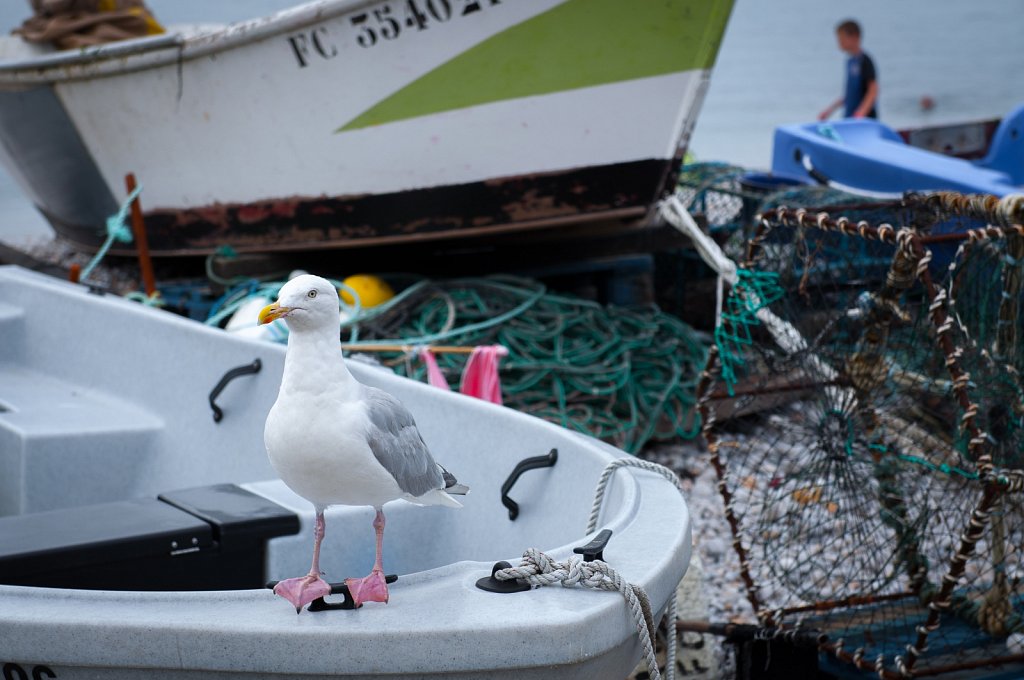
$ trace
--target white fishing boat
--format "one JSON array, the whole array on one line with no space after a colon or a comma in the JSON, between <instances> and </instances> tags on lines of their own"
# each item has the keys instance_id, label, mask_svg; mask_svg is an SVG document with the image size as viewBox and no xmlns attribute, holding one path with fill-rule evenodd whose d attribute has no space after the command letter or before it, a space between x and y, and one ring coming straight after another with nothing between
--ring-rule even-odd
<instances>
[{"instance_id":1,"label":"white fishing boat","mask_svg":"<svg viewBox=\"0 0 1024 680\"><path fill-rule=\"evenodd\" d=\"M0 159L57 232L83 247L96 248L105 238L105 221L125 198L125 175L133 172L145 187L146 229L153 254L201 254L228 243L239 252L377 243L398 239L446 237L571 224L586 220L638 221L657 197L672 187L731 8L732 0L678 0L632 3L611 0L319 0L263 18L221 27L178 27L165 34L70 51L45 53L13 36L0 49ZM132 248L116 243L113 253Z\"/></svg>"},{"instance_id":2,"label":"white fishing boat","mask_svg":"<svg viewBox=\"0 0 1024 680\"><path fill-rule=\"evenodd\" d=\"M308 570L314 509L275 478L263 446L263 423L280 386L285 347L230 335L173 315L14 267L0 267L0 584L0 663L8 677L77 678L194 678L214 673L223 678L381 677L623 678L641 656L637 628L619 593L553 586L505 594L478 589L500 559L517 565L525 548L537 548L561 561L598 534L586 529L599 477L621 451L524 414L398 377L386 370L349 361L356 378L391 392L408 405L434 455L473 489L461 509L416 507L401 501L389 504L384 570L397 575L388 605L372 603L357 610L296 611L261 585ZM688 511L676 487L650 471L622 468L613 473L595 529L612 530L602 558L630 582L644 588L657 615L664 611L688 564L691 543ZM373 552L372 509L336 507L329 510L321 564L330 582L367 571ZM546 466L510 474L527 457ZM508 499L519 509L513 521Z\"/></svg>"}]
</instances>

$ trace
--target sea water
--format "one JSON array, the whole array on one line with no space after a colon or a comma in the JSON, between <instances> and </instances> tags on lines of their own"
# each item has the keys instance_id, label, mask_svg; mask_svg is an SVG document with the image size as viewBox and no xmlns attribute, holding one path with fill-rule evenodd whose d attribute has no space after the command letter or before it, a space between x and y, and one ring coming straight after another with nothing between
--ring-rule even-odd
<instances>
[{"instance_id":1,"label":"sea water","mask_svg":"<svg viewBox=\"0 0 1024 680\"><path fill-rule=\"evenodd\" d=\"M781 124L815 121L819 112L843 93L845 57L837 48L834 26L849 17L861 23L863 48L872 58L878 71L880 120L896 129L1002 117L1024 100L1024 49L1020 46L1024 28L1024 3L1020 0L799 0L736 0L690 147L699 160L724 160L747 167L764 168L770 167L773 128ZM928 112L919 103L926 95L936 103Z\"/></svg>"},{"instance_id":2,"label":"sea water","mask_svg":"<svg viewBox=\"0 0 1024 680\"><path fill-rule=\"evenodd\" d=\"M811 120L842 92L845 56L837 49L833 27L842 19L853 18L862 23L864 48L873 56L879 75L881 119L895 128L1001 117L1024 99L1024 49L1020 48L1024 25L1024 0L778 0L736 0L690 147L698 159L727 161L752 168L766 168L770 165L772 132L777 125ZM297 0L147 0L155 15L165 24L227 22L259 16L297 4ZM50 234L49 228L9 177L0 170L0 240L18 242ZM13 29L29 14L28 1L1 0L0 29ZM934 100L934 108L926 111L919 105L924 96ZM649 2L655 0L620 0L624 2Z\"/></svg>"}]
</instances>

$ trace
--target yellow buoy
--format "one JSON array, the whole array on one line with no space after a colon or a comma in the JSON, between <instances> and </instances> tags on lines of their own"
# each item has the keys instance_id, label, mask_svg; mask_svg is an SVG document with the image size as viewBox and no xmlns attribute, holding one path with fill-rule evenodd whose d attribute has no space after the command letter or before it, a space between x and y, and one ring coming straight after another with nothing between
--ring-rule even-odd
<instances>
[{"instance_id":1,"label":"yellow buoy","mask_svg":"<svg viewBox=\"0 0 1024 680\"><path fill-rule=\"evenodd\" d=\"M364 308L374 307L394 297L394 291L387 282L375 275L363 274L348 276L342 283L354 290L358 295L361 303ZM355 301L352 295L346 290L342 290L340 294L343 301L349 305L354 305Z\"/></svg>"},{"instance_id":2,"label":"yellow buoy","mask_svg":"<svg viewBox=\"0 0 1024 680\"><path fill-rule=\"evenodd\" d=\"M99 0L96 8L98 12L117 12L124 11L142 19L145 24L147 35L153 35L165 33L165 29L145 7L140 7L132 4L117 0Z\"/></svg>"}]
</instances>

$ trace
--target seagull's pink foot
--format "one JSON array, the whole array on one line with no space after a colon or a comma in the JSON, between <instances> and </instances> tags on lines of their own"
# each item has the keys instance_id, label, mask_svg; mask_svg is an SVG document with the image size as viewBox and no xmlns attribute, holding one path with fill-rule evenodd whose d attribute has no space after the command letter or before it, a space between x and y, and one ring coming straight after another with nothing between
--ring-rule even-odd
<instances>
[{"instance_id":1,"label":"seagull's pink foot","mask_svg":"<svg viewBox=\"0 0 1024 680\"><path fill-rule=\"evenodd\" d=\"M345 581L356 607L361 607L364 602L378 602L387 603L389 598L385 577L382 571L375 569L366 577L359 579L350 578Z\"/></svg>"},{"instance_id":2,"label":"seagull's pink foot","mask_svg":"<svg viewBox=\"0 0 1024 680\"><path fill-rule=\"evenodd\" d=\"M330 594L330 585L316 575L311 574L306 576L287 579L279 582L274 588L273 593L286 599L294 605L297 613L306 605L317 599Z\"/></svg>"}]
</instances>

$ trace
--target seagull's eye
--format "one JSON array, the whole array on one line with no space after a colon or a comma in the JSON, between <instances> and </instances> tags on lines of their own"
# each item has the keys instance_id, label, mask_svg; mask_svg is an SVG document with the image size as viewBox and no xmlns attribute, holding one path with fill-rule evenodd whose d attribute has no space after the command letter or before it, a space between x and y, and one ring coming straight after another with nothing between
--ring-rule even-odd
<instances>
[{"instance_id":1,"label":"seagull's eye","mask_svg":"<svg viewBox=\"0 0 1024 680\"><path fill-rule=\"evenodd\" d=\"M307 296L310 299L314 299L317 295L317 290L313 289L312 289L308 291Z\"/></svg>"}]
</instances>

